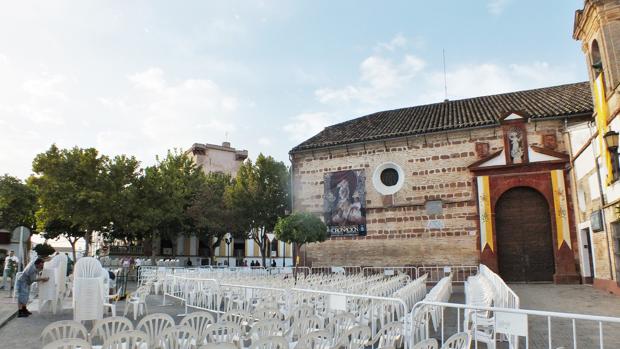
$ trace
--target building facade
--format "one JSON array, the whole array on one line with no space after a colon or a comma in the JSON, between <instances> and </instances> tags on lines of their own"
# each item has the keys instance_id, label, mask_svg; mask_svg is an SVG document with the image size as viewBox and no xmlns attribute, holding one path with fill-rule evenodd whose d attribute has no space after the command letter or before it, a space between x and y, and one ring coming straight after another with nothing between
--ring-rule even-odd
<instances>
[{"instance_id":1,"label":"building facade","mask_svg":"<svg viewBox=\"0 0 620 349\"><path fill-rule=\"evenodd\" d=\"M380 112L331 126L291 150L294 210L312 212L324 219L332 236L327 241L306 246L301 257L306 265L369 265L377 266L434 265L473 265L484 263L510 281L536 281L579 282L579 262L568 171L571 160L563 134L568 120L592 117L592 101L588 83L578 83L561 86L453 101Z\"/></svg>"},{"instance_id":2,"label":"building facade","mask_svg":"<svg viewBox=\"0 0 620 349\"><path fill-rule=\"evenodd\" d=\"M618 180L620 176L618 152L618 140L620 105L620 0L585 0L583 9L576 11L574 25L573 38L581 42L582 51L585 55L594 104L594 118L570 121L567 135L571 148L572 155L571 159L575 213L578 233L578 242L583 282L592 283L597 287L620 295L620 184Z\"/></svg>"}]
</instances>

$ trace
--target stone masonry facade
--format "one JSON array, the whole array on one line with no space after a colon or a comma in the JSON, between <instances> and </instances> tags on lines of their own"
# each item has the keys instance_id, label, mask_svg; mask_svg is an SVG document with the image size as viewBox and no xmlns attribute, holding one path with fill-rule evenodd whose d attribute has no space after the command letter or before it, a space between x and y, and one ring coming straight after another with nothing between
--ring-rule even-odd
<instances>
[{"instance_id":1,"label":"stone masonry facade","mask_svg":"<svg viewBox=\"0 0 620 349\"><path fill-rule=\"evenodd\" d=\"M419 265L477 265L480 261L480 244L477 201L475 190L475 177L467 167L490 154L503 149L505 140L500 126L414 136L292 153L294 192L294 210L310 212L323 217L323 179L325 173L346 170L365 169L367 236L333 237L324 242L307 245L302 252L301 256L306 265L320 266L337 265L372 265L376 266ZM393 162L402 168L405 176L404 186L396 193L390 196L383 196L373 187L372 176L375 168L386 162ZM543 136L553 134L557 140L556 152L567 153L562 135L563 120L546 120L527 122L527 138L530 146L543 147ZM427 201L442 200L442 215L429 215L426 209ZM482 154L475 152L479 143L488 143L488 153ZM440 227L428 224L440 221Z\"/></svg>"}]
</instances>

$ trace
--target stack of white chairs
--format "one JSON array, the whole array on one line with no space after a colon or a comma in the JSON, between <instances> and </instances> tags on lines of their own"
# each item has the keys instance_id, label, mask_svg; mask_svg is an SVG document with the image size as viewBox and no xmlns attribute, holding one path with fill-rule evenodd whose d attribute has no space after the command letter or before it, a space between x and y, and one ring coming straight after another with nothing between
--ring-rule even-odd
<instances>
[{"instance_id":1,"label":"stack of white chairs","mask_svg":"<svg viewBox=\"0 0 620 349\"><path fill-rule=\"evenodd\" d=\"M496 347L495 324L495 320L492 312L486 311L466 310L464 314L464 328L469 331L474 333L474 337L476 341L486 343L487 348L493 349ZM466 304L477 307L490 307L494 306L494 294L492 286L484 276L480 275L470 276L465 284L465 296Z\"/></svg>"},{"instance_id":2,"label":"stack of white chairs","mask_svg":"<svg viewBox=\"0 0 620 349\"><path fill-rule=\"evenodd\" d=\"M434 331L437 331L443 319L442 320L443 313L441 308L427 305L422 306L417 308L412 317L413 332L412 335L415 343L429 338L430 329L432 324ZM434 302L449 302L452 292L452 274L443 278L431 289L424 299L425 301Z\"/></svg>"},{"instance_id":3,"label":"stack of white chairs","mask_svg":"<svg viewBox=\"0 0 620 349\"><path fill-rule=\"evenodd\" d=\"M103 318L103 306L108 292L107 285L105 282L107 273L102 267L99 261L91 257L82 257L77 262L75 266L73 289L73 301L74 321L97 320Z\"/></svg>"},{"instance_id":4,"label":"stack of white chairs","mask_svg":"<svg viewBox=\"0 0 620 349\"><path fill-rule=\"evenodd\" d=\"M38 296L39 302L39 312L45 311L49 307L54 315L56 313L58 308L62 309L62 306L65 293L66 281L67 256L63 254L58 254L48 262L44 263L44 268L41 276L49 278L48 281L39 285L39 292Z\"/></svg>"}]
</instances>

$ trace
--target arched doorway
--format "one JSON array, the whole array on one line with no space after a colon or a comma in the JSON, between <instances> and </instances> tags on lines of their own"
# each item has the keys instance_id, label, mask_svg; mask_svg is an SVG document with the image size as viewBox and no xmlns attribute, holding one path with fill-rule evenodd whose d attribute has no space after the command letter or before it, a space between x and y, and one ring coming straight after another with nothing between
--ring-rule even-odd
<instances>
[{"instance_id":1,"label":"arched doorway","mask_svg":"<svg viewBox=\"0 0 620 349\"><path fill-rule=\"evenodd\" d=\"M498 264L500 274L504 280L511 282L540 282L553 281L553 275L555 271L552 238L552 231L549 207L544 196L534 189L526 187L519 187L508 190L498 200L495 207L495 214Z\"/></svg>"}]
</instances>

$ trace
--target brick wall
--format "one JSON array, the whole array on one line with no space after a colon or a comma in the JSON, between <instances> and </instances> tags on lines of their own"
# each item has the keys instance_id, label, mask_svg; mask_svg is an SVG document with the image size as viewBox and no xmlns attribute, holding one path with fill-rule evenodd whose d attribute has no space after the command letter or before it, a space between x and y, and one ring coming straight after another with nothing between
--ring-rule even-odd
<instances>
[{"instance_id":1,"label":"brick wall","mask_svg":"<svg viewBox=\"0 0 620 349\"><path fill-rule=\"evenodd\" d=\"M303 254L307 256L307 264L322 265L373 265L438 264L475 264L479 262L477 201L474 195L474 178L467 167L479 159L475 151L477 142L489 143L490 154L503 148L503 135L500 127L435 134L382 142L297 153L293 155L294 195L294 210L312 212L323 217L323 177L325 173L353 169L365 169L366 179L367 237L335 237L323 243L307 245ZM375 168L385 162L394 162L402 168L405 174L405 185L388 201L372 185L372 176ZM564 143L560 133L563 122L556 120L527 124L529 145L542 146L542 134L556 133L557 151L564 152ZM429 200L443 200L443 215L428 215L424 205ZM431 220L443 223L443 229L429 229L428 225Z\"/></svg>"}]
</instances>

